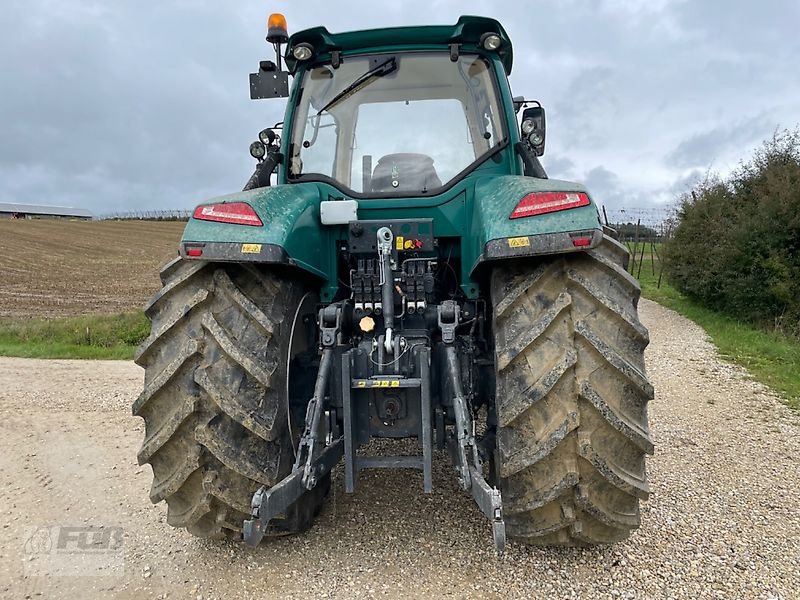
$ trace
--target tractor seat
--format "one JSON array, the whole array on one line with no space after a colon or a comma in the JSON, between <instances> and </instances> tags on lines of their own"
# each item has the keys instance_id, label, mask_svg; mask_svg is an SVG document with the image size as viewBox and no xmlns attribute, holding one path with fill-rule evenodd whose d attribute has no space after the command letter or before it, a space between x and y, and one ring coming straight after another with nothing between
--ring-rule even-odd
<instances>
[{"instance_id":1,"label":"tractor seat","mask_svg":"<svg viewBox=\"0 0 800 600\"><path fill-rule=\"evenodd\" d=\"M414 153L396 153L380 157L372 175L371 191L379 193L402 191L402 192L428 190L440 187L442 183L433 165L433 159L427 155Z\"/></svg>"}]
</instances>

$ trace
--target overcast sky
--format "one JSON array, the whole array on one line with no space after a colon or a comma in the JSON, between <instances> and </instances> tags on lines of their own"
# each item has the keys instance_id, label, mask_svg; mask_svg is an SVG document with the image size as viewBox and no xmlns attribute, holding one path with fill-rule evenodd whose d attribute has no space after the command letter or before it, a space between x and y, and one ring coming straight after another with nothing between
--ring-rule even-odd
<instances>
[{"instance_id":1,"label":"overcast sky","mask_svg":"<svg viewBox=\"0 0 800 600\"><path fill-rule=\"evenodd\" d=\"M708 169L726 173L778 128L794 128L800 121L800 1L691 0L525 1L485 2L433 0L395 2L310 0L287 2L196 0L149 2L125 0L4 0L0 18L0 200L85 207L98 214L147 208L186 208L212 196L240 189L253 167L247 148L260 129L282 119L283 101L249 101L247 76L262 58L273 58L264 40L267 12L284 12L291 32L321 24L334 31L398 25L454 23L461 13L494 16L504 24L514 43L515 61L510 83L515 94L542 101L548 112L548 142L544 163L551 177L581 180L612 209L668 204Z\"/></svg>"}]
</instances>

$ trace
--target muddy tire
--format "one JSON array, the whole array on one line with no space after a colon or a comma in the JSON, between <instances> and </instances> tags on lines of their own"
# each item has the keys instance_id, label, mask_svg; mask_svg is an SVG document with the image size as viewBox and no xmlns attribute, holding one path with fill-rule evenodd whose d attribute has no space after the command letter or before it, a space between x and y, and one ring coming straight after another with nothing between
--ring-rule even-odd
<instances>
[{"instance_id":1,"label":"muddy tire","mask_svg":"<svg viewBox=\"0 0 800 600\"><path fill-rule=\"evenodd\" d=\"M222 265L177 259L161 270L162 288L144 308L153 329L134 360L145 369L144 389L133 405L133 413L145 420L145 440L138 454L139 464L150 463L154 478L149 497L154 504L164 500L168 506L167 522L202 537L215 537L227 533L240 536L243 521L249 516L251 497L261 485L272 486L291 470L293 456L286 411L286 370L292 324L305 290L301 284L253 267ZM293 533L308 528L329 486L329 477L310 495L272 525L271 534Z\"/></svg>"},{"instance_id":2,"label":"muddy tire","mask_svg":"<svg viewBox=\"0 0 800 600\"><path fill-rule=\"evenodd\" d=\"M590 251L500 266L492 273L491 290L494 313L496 372L497 466L509 537L525 543L540 545L581 545L610 543L623 539L640 524L639 501L649 497L644 455L654 452L648 430L647 403L654 395L645 373L644 350L650 338L639 320L637 306L640 293L638 282L624 270L629 254L621 244L606 236L600 246Z\"/></svg>"}]
</instances>

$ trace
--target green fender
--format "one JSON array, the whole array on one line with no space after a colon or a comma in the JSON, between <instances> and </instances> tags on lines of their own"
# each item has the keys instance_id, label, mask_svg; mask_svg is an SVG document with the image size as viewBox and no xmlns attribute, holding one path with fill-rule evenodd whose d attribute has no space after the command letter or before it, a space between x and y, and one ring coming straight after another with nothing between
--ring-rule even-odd
<instances>
[{"instance_id":1,"label":"green fender","mask_svg":"<svg viewBox=\"0 0 800 600\"><path fill-rule=\"evenodd\" d=\"M203 250L202 258L215 261L283 263L299 267L326 280L329 271L328 232L321 226L319 215L320 194L319 187L314 184L295 184L269 187L235 193L215 198L207 203L234 202L245 202L251 205L263 222L263 227L242 225L208 221L191 218L184 231L180 249L181 256L187 257L190 249L199 248Z\"/></svg>"},{"instance_id":2,"label":"green fender","mask_svg":"<svg viewBox=\"0 0 800 600\"><path fill-rule=\"evenodd\" d=\"M509 175L481 178L476 182L474 200L472 204L473 246L464 254L476 256L472 272L481 264L489 261L526 256L534 256L586 250L597 246L602 238L602 226L597 207L586 188L574 182L551 179L538 179L530 177ZM514 219L510 219L511 213L523 197L529 193L547 191L583 192L589 197L590 205L539 215Z\"/></svg>"}]
</instances>

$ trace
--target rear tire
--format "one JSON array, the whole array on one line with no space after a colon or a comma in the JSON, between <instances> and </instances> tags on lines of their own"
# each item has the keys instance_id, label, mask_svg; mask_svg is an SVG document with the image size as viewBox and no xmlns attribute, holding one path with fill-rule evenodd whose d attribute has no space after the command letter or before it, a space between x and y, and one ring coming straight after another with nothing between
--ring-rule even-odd
<instances>
[{"instance_id":1,"label":"rear tire","mask_svg":"<svg viewBox=\"0 0 800 600\"><path fill-rule=\"evenodd\" d=\"M496 400L498 473L509 537L528 544L569 546L608 543L623 539L640 524L639 503L649 495L644 456L654 452L648 429L647 403L654 395L645 373L644 350L649 341L648 332L639 321L637 309L640 289L637 281L625 271L628 251L614 240L606 236L600 246L592 250L536 261L516 262L496 268L492 274L491 291L494 313L495 351L497 374Z\"/></svg>"},{"instance_id":2,"label":"rear tire","mask_svg":"<svg viewBox=\"0 0 800 600\"><path fill-rule=\"evenodd\" d=\"M144 389L133 405L133 413L145 420L145 440L138 454L139 464L150 463L154 478L149 498L155 503L165 500L168 506L167 522L203 538L227 534L240 535L244 519L249 518L251 497L261 485L272 486L288 474L294 459L286 409L287 361L294 317L305 290L299 283L253 267L234 264L224 265L176 259L161 270L163 286L144 310L151 322L151 334L138 351L135 361L145 369ZM294 533L308 528L331 484L328 477L293 507L289 513L271 523L269 534Z\"/></svg>"}]
</instances>

